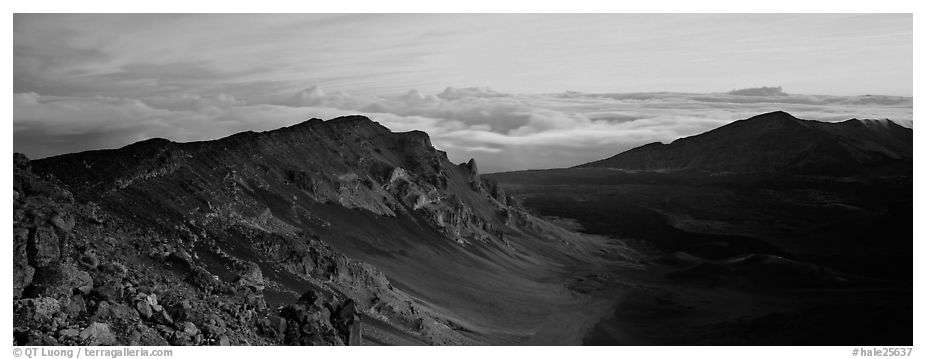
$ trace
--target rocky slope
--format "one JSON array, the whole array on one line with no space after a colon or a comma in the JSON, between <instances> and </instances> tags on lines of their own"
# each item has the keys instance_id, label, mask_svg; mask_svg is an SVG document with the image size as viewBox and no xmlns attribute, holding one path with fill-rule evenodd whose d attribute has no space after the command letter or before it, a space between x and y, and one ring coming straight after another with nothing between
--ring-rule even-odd
<instances>
[{"instance_id":1,"label":"rocky slope","mask_svg":"<svg viewBox=\"0 0 926 359\"><path fill-rule=\"evenodd\" d=\"M228 280L222 280L203 266L203 260L181 239L141 227L100 207L97 202L81 203L54 177L41 177L31 172L31 162L20 154L14 160L14 336L16 345L153 345L344 344L357 341L358 312L355 302L345 294L321 287L309 289L295 301L275 308L268 307L264 289L273 282L266 281L259 264L229 257ZM317 243L311 253L312 259L326 267L317 271L328 275L343 272L385 290L386 282L382 275L367 266L353 262Z\"/></svg>"},{"instance_id":2,"label":"rocky slope","mask_svg":"<svg viewBox=\"0 0 926 359\"><path fill-rule=\"evenodd\" d=\"M465 327L493 324L462 319L466 308L454 298L478 295L479 291L501 290L533 300L520 286L578 260L594 245L582 237L534 217L511 200L495 182L481 178L474 161L455 165L420 131L395 133L363 116L349 116L326 121L314 119L286 128L260 133L246 132L215 141L178 143L156 138L121 148L64 155L30 162L20 155L15 156L14 236L16 240L14 324L17 344L267 345L284 344L473 344L485 341ZM478 303L496 299L478 298L464 303ZM514 268L520 277L509 277Z\"/></svg>"},{"instance_id":3,"label":"rocky slope","mask_svg":"<svg viewBox=\"0 0 926 359\"><path fill-rule=\"evenodd\" d=\"M661 171L698 171L720 173L784 173L838 176L895 169L899 166L912 169L912 130L886 120L851 120L835 123L801 120L779 110L732 123L702 134L676 140L669 144L653 143L632 149L609 158L581 165L576 167L600 167L630 170Z\"/></svg>"}]
</instances>

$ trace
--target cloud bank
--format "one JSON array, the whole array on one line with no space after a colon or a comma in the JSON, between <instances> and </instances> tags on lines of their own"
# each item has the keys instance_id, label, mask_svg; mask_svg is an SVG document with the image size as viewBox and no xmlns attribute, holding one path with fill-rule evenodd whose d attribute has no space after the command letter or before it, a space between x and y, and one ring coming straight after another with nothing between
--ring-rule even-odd
<instances>
[{"instance_id":1,"label":"cloud bank","mask_svg":"<svg viewBox=\"0 0 926 359\"><path fill-rule=\"evenodd\" d=\"M15 14L13 59L14 149L35 157L125 145L156 136L178 141L209 140L247 130L269 130L315 117L325 119L347 114L365 114L396 131L423 130L458 163L475 157L484 172L570 166L607 157L641 144L688 136L767 111L784 110L806 119L837 121L853 118L889 118L912 127L912 101L908 97L799 95L784 91L843 94L884 93L906 95L912 92L912 15L904 14L334 14ZM703 93L738 87L730 93ZM666 89L688 92L638 92Z\"/></svg>"},{"instance_id":2,"label":"cloud bank","mask_svg":"<svg viewBox=\"0 0 926 359\"><path fill-rule=\"evenodd\" d=\"M83 150L118 147L151 137L162 137L177 141L209 140L248 130L262 131L289 125L315 117L325 119L348 114L364 114L395 131L423 130L429 133L435 146L447 151L453 161L462 162L474 157L485 172L571 166L607 157L637 146L656 141L667 142L706 131L736 120L775 110L784 110L800 118L823 121L841 121L853 118L889 119L912 128L912 98L880 96L856 96L784 95L780 89L770 96L762 91L748 95L724 93L708 94L668 93L591 94L572 92L549 94L506 94L486 88L449 88L434 94L413 91L391 96L362 96L341 92L328 92L315 86L290 94L247 102L227 93L196 93L191 91L149 95L138 98L97 96L89 97L39 95L33 92L14 94L14 148L34 158Z\"/></svg>"},{"instance_id":3,"label":"cloud bank","mask_svg":"<svg viewBox=\"0 0 926 359\"><path fill-rule=\"evenodd\" d=\"M784 93L782 87L778 86L779 87L764 87L750 88L733 90L727 93L731 95L750 96L787 96L788 94Z\"/></svg>"}]
</instances>

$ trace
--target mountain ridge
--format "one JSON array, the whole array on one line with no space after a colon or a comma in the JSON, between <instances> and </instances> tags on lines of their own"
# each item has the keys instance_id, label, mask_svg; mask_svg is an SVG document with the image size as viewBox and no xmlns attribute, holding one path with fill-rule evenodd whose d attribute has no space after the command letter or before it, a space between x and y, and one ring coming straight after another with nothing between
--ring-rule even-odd
<instances>
[{"instance_id":1,"label":"mountain ridge","mask_svg":"<svg viewBox=\"0 0 926 359\"><path fill-rule=\"evenodd\" d=\"M219 282L191 289L195 294L226 282L236 282L237 274L228 270L241 264L264 272L260 295L270 307L258 315L272 319L287 315L273 311L274 306L320 306L301 303L301 297L319 298L330 292L339 298L331 313L349 300L357 316L317 325L336 328L340 339L299 335L255 339L247 324L231 338L290 343L349 343L354 324L363 320L379 343L411 342L441 344L516 343L529 340L538 325L554 325L533 317L546 308L579 299L548 279L566 275L563 268L588 261L595 248L617 246L570 232L531 214L510 198L494 181L481 177L474 160L454 165L444 152L434 148L427 133L420 131L395 132L364 116L347 116L328 120L312 119L276 130L239 133L216 140L182 143L161 139L149 139L116 149L88 151L31 161L29 169L41 177L55 178L69 190L78 206L98 211L103 231L117 233L125 242L115 247L99 244L109 257L147 263L146 253L162 253L158 246L168 246L166 253L182 253L184 267L195 268L196 283L214 277ZM81 220L76 228L101 231L89 217ZM633 251L621 247L629 266L634 266ZM135 263L123 263L131 274L136 272ZM80 235L81 241L99 241L97 237ZM533 304L513 308L507 301ZM165 270L152 263L154 275ZM144 239L140 233L150 233L156 240Z\"/></svg>"},{"instance_id":2,"label":"mountain ridge","mask_svg":"<svg viewBox=\"0 0 926 359\"><path fill-rule=\"evenodd\" d=\"M853 119L834 123L799 119L783 111L775 111L740 120L697 135L677 139L668 144L654 142L628 150L608 158L579 165L574 167L600 167L630 170L657 171L690 171L746 173L779 173L833 175L843 175L868 170L878 171L886 162L890 165L912 165L912 130L888 120L863 120Z\"/></svg>"}]
</instances>

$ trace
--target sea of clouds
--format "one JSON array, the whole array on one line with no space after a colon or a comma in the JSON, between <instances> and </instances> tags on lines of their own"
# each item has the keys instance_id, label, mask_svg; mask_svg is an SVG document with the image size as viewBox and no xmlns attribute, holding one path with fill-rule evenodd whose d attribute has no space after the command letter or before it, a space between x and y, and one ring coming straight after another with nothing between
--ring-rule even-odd
<instances>
[{"instance_id":1,"label":"sea of clouds","mask_svg":"<svg viewBox=\"0 0 926 359\"><path fill-rule=\"evenodd\" d=\"M119 147L148 138L161 137L180 142L215 139L246 130L263 131L290 125L312 118L328 119L346 114L364 114L394 131L423 130L430 134L434 146L447 152L452 160L460 163L474 157L483 172L568 167L607 157L640 145L657 141L666 142L704 132L737 120L772 111L783 110L803 119L831 122L855 118L888 119L912 128L912 99L908 97L878 96L834 96L789 94L777 87L765 87L706 94L662 92L652 93L586 93L514 94L497 92L487 88L448 88L438 93L408 92L391 96L364 96L341 92L327 92L317 87L275 94L264 98L240 95L254 90L229 88L208 90L98 96L39 95L35 92L14 93L14 149L35 158L86 150Z\"/></svg>"}]
</instances>

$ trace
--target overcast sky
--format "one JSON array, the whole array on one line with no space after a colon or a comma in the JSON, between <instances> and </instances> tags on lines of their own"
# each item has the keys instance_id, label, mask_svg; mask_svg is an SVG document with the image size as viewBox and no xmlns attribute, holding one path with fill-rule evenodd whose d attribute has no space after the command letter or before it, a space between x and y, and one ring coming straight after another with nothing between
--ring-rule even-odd
<instances>
[{"instance_id":1,"label":"overcast sky","mask_svg":"<svg viewBox=\"0 0 926 359\"><path fill-rule=\"evenodd\" d=\"M486 171L567 166L608 156L636 145L690 135L767 110L785 110L802 117L833 121L857 117L889 118L912 125L912 101L890 97L858 97L867 94L902 96L912 95L912 15L478 15L14 15L14 149L35 157L106 147L117 147L154 136L179 141L210 139L245 130L267 130L311 118L361 112L395 130L423 129L458 162L475 156ZM727 90L780 85L785 93L745 93L726 95ZM640 97L626 93L673 91Z\"/></svg>"}]
</instances>

